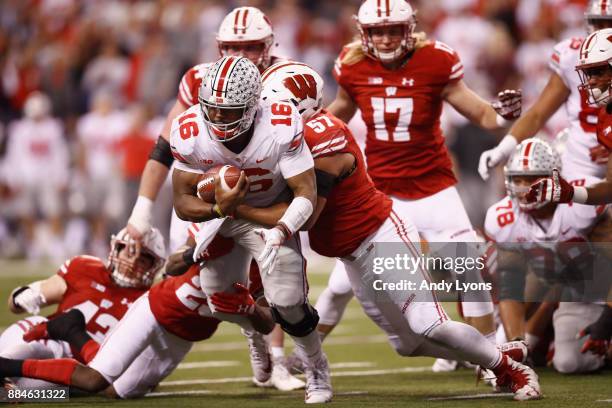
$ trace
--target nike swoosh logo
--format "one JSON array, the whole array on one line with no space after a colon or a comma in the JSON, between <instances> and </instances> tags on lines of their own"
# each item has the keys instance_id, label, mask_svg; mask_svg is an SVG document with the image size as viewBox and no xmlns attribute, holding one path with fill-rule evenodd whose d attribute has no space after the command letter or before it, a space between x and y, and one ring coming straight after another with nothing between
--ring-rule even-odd
<instances>
[{"instance_id":1,"label":"nike swoosh logo","mask_svg":"<svg viewBox=\"0 0 612 408\"><path fill-rule=\"evenodd\" d=\"M262 159L256 159L256 163L258 164L268 159L268 157L266 157Z\"/></svg>"},{"instance_id":2,"label":"nike swoosh logo","mask_svg":"<svg viewBox=\"0 0 612 408\"><path fill-rule=\"evenodd\" d=\"M567 234L571 229L571 227L561 232L562 236L563 235Z\"/></svg>"}]
</instances>

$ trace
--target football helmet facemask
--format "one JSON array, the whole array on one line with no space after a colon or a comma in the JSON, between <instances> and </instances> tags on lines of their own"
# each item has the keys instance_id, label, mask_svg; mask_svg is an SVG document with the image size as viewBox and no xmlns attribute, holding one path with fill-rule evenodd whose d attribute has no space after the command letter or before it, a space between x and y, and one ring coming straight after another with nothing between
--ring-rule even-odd
<instances>
[{"instance_id":1,"label":"football helmet facemask","mask_svg":"<svg viewBox=\"0 0 612 408\"><path fill-rule=\"evenodd\" d=\"M261 83L260 74L256 66L248 59L243 57L227 56L220 59L209 68L202 81L199 91L198 99L203 115L203 120L207 126L209 136L214 140L221 142L227 142L237 137L249 129L253 123L255 116L261 91Z\"/></svg>"},{"instance_id":2,"label":"football helmet facemask","mask_svg":"<svg viewBox=\"0 0 612 408\"><path fill-rule=\"evenodd\" d=\"M588 103L592 105L604 106L611 101L610 87L612 86L612 28L608 28L593 32L584 40L580 48L579 57L579 61L576 68L581 81L580 90L586 90L589 96Z\"/></svg>"},{"instance_id":3,"label":"football helmet facemask","mask_svg":"<svg viewBox=\"0 0 612 408\"><path fill-rule=\"evenodd\" d=\"M257 56L251 60L258 68L261 72L270 65L271 57L270 50L274 42L273 30L270 21L266 15L258 9L254 7L238 7L231 11L223 20L219 28L216 38L221 56L229 56L231 47L239 47L246 50L239 55L246 57L248 52L246 48L250 46L261 46L261 50Z\"/></svg>"},{"instance_id":4,"label":"football helmet facemask","mask_svg":"<svg viewBox=\"0 0 612 408\"><path fill-rule=\"evenodd\" d=\"M362 43L362 48L364 53L372 58L377 59L383 62L392 62L402 57L414 49L415 43L415 39L413 35L416 25L416 19L415 14L410 4L403 0L389 0L385 1L377 0L366 0L360 7L357 16L355 16ZM401 26L403 30L403 36L400 44L395 50L388 52L379 51L374 44L370 30L374 28L389 27L392 26Z\"/></svg>"},{"instance_id":5,"label":"football helmet facemask","mask_svg":"<svg viewBox=\"0 0 612 408\"><path fill-rule=\"evenodd\" d=\"M550 177L553 173L553 169L561 170L561 160L559 155L555 149L548 143L542 139L534 138L529 138L520 143L517 147L504 168L505 182L507 194L516 201L521 209L530 211L524 198L528 192L532 183L543 177Z\"/></svg>"},{"instance_id":6,"label":"football helmet facemask","mask_svg":"<svg viewBox=\"0 0 612 408\"><path fill-rule=\"evenodd\" d=\"M142 238L140 251L134 255L129 254L127 248L131 239L125 228L111 237L111 250L108 261L108 266L113 280L119 287L147 288L151 286L157 273L165 263L165 246L163 237L157 228L151 228Z\"/></svg>"}]
</instances>

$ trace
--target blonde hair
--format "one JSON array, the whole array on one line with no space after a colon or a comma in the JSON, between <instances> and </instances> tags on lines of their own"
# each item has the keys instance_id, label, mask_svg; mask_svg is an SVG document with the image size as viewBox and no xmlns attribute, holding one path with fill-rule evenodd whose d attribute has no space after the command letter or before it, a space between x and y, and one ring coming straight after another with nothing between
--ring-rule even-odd
<instances>
[{"instance_id":1,"label":"blonde hair","mask_svg":"<svg viewBox=\"0 0 612 408\"><path fill-rule=\"evenodd\" d=\"M341 60L340 63L347 65L351 65L355 64L361 60L366 57L362 47L362 41L358 36L355 40L347 45L348 50ZM412 36L415 40L415 45L414 49L417 50L429 44L430 42L427 38L426 33L422 32L412 33Z\"/></svg>"}]
</instances>

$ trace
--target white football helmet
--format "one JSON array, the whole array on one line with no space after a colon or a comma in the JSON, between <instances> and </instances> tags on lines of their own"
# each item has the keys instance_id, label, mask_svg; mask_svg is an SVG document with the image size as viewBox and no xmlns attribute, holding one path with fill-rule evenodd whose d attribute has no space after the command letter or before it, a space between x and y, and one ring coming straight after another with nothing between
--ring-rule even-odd
<instances>
[{"instance_id":1,"label":"white football helmet","mask_svg":"<svg viewBox=\"0 0 612 408\"><path fill-rule=\"evenodd\" d=\"M585 11L584 16L588 29L589 34L595 30L595 24L603 22L608 21L612 24L612 5L610 0L590 0L587 6Z\"/></svg>"},{"instance_id":2,"label":"white football helmet","mask_svg":"<svg viewBox=\"0 0 612 408\"><path fill-rule=\"evenodd\" d=\"M584 40L580 48L579 61L576 66L576 70L580 76L581 84L579 88L586 90L589 96L589 103L593 105L603 106L609 103L611 98L610 89L612 81L607 81L597 80L601 76L611 73L612 59L612 28L608 28L593 32Z\"/></svg>"},{"instance_id":3,"label":"white football helmet","mask_svg":"<svg viewBox=\"0 0 612 408\"><path fill-rule=\"evenodd\" d=\"M290 61L286 61L277 63L268 68L262 75L262 99L267 100L267 99L291 102L298 110L305 122L322 109L324 80L316 71L307 65L302 63Z\"/></svg>"},{"instance_id":4,"label":"white football helmet","mask_svg":"<svg viewBox=\"0 0 612 408\"><path fill-rule=\"evenodd\" d=\"M235 138L249 129L254 120L261 92L261 82L259 70L249 59L243 57L227 56L216 61L207 71L200 86L198 99L203 113L203 119L207 126L209 137L220 142L226 142ZM231 111L242 110L238 119L227 123L211 118L210 109Z\"/></svg>"},{"instance_id":5,"label":"white football helmet","mask_svg":"<svg viewBox=\"0 0 612 408\"><path fill-rule=\"evenodd\" d=\"M141 249L137 256L131 256L125 253L120 256L120 252L127 247L131 239L125 227L115 235L111 236L111 251L109 255L108 266L114 281L117 285L123 287L146 288L151 286L157 273L165 263L165 248L164 239L161 233L155 228L151 228L143 237L141 241ZM151 265L145 268L143 265Z\"/></svg>"},{"instance_id":6,"label":"white football helmet","mask_svg":"<svg viewBox=\"0 0 612 408\"><path fill-rule=\"evenodd\" d=\"M221 56L226 56L225 46L238 45L263 44L263 50L256 61L251 61L262 71L270 65L271 58L270 53L270 49L274 41L273 31L270 21L266 15L258 9L254 7L238 7L231 11L223 20L221 24L216 38Z\"/></svg>"},{"instance_id":7,"label":"white football helmet","mask_svg":"<svg viewBox=\"0 0 612 408\"><path fill-rule=\"evenodd\" d=\"M555 168L560 171L562 163L558 152L547 142L538 138L529 138L520 143L517 147L504 168L505 183L507 194L518 202L519 207L526 209L524 198L530 188L530 184L517 184L513 178L535 176L548 177L552 175Z\"/></svg>"},{"instance_id":8,"label":"white football helmet","mask_svg":"<svg viewBox=\"0 0 612 408\"><path fill-rule=\"evenodd\" d=\"M409 3L404 0L366 0L360 7L356 17L358 29L360 33L362 44L362 48L365 54L373 58L378 59L384 62L391 62L403 56L409 52L414 48L415 42L413 35L416 25L416 18L413 10ZM369 31L372 27L392 26L401 25L404 29L404 37L399 47L395 51L383 53L377 50L371 38Z\"/></svg>"}]
</instances>

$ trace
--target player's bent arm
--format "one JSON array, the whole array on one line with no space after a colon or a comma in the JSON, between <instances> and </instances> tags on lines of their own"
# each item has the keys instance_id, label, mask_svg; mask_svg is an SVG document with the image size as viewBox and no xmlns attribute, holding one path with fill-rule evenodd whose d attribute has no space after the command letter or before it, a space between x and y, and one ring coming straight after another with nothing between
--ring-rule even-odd
<instances>
[{"instance_id":1,"label":"player's bent arm","mask_svg":"<svg viewBox=\"0 0 612 408\"><path fill-rule=\"evenodd\" d=\"M167 260L164 274L170 276L179 276L184 274L195 262L193 258L195 247L195 240L190 236L186 243L177 249L177 251L170 255Z\"/></svg>"},{"instance_id":2,"label":"player's bent arm","mask_svg":"<svg viewBox=\"0 0 612 408\"><path fill-rule=\"evenodd\" d=\"M205 202L195 196L196 187L200 176L199 174L185 171L175 168L172 175L173 195L173 204L178 217L183 220L195 222L203 222L215 218L213 212L213 205Z\"/></svg>"},{"instance_id":3,"label":"player's bent arm","mask_svg":"<svg viewBox=\"0 0 612 408\"><path fill-rule=\"evenodd\" d=\"M301 228L301 230L308 230L314 225L324 208L334 183L337 178L350 171L355 160L351 154L347 153L342 153L336 155L319 158L314 160L317 192L317 201L310 218ZM238 217L268 227L275 227L284 214L289 205L288 203L282 202L266 208L256 208L245 205L241 205L237 208L236 215Z\"/></svg>"},{"instance_id":4,"label":"player's bent arm","mask_svg":"<svg viewBox=\"0 0 612 408\"><path fill-rule=\"evenodd\" d=\"M334 115L346 123L350 121L354 115L357 109L357 105L347 92L346 92L342 86L339 86L336 97L329 105L326 109Z\"/></svg>"},{"instance_id":5,"label":"player's bent arm","mask_svg":"<svg viewBox=\"0 0 612 408\"><path fill-rule=\"evenodd\" d=\"M449 103L461 114L475 124L489 130L494 130L500 128L498 121L498 115L489 102L485 100L478 95L467 86L464 81L461 80L448 84L442 92L442 98Z\"/></svg>"},{"instance_id":6,"label":"player's bent arm","mask_svg":"<svg viewBox=\"0 0 612 408\"><path fill-rule=\"evenodd\" d=\"M13 290L8 299L9 310L13 313L17 314L25 312L37 314L42 307L60 302L67 289L67 285L64 279L58 275L53 275L45 280L33 282L26 286L19 287Z\"/></svg>"},{"instance_id":7,"label":"player's bent arm","mask_svg":"<svg viewBox=\"0 0 612 408\"><path fill-rule=\"evenodd\" d=\"M555 73L551 73L548 83L542 91L534 104L514 123L509 132L516 140L519 143L526 139L534 136L545 124L554 113L563 105L570 95L571 91L566 86L561 78Z\"/></svg>"},{"instance_id":8,"label":"player's bent arm","mask_svg":"<svg viewBox=\"0 0 612 408\"><path fill-rule=\"evenodd\" d=\"M574 197L577 197L576 191L580 189L585 189L586 197L585 204L596 205L612 203L612 160L608 160L606 180L587 188L581 187L574 187Z\"/></svg>"},{"instance_id":9,"label":"player's bent arm","mask_svg":"<svg viewBox=\"0 0 612 408\"><path fill-rule=\"evenodd\" d=\"M161 134L158 139L156 144L151 153L142 174L139 188L138 197L128 221L128 232L132 235L144 234L150 227L152 207L162 186L166 179L170 168L174 160L170 150L169 137L171 126L173 119L185 110L185 107L177 100L167 116Z\"/></svg>"}]
</instances>

